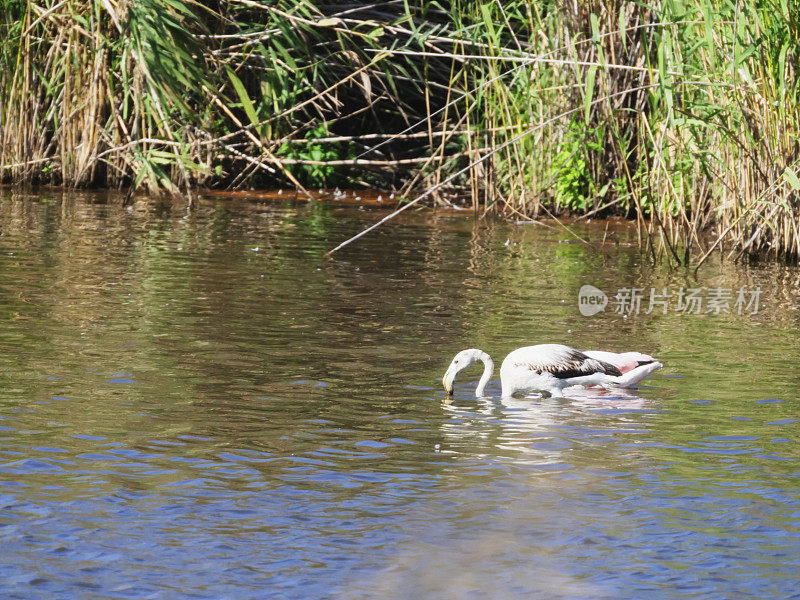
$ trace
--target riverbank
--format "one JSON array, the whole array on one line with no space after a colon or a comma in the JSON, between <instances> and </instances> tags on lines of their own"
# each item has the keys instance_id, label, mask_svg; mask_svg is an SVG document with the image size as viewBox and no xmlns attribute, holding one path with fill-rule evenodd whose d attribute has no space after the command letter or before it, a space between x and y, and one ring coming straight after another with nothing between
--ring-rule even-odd
<instances>
[{"instance_id":1,"label":"riverbank","mask_svg":"<svg viewBox=\"0 0 800 600\"><path fill-rule=\"evenodd\" d=\"M42 8L27 0L0 1L0 181L125 188L180 195L206 188L280 187L305 193L323 186L387 188L412 201L424 192L441 205L451 193L466 198L473 209L523 218L588 213L636 218L652 249L678 262L701 261L710 251L721 250L732 259L759 254L795 260L800 253L800 142L795 134L800 120L800 7L794 3L655 2L651 5L600 1L556 7L543 0L452 2L447 12L430 3L229 2L215 9L173 0L123 3L85 0ZM710 245L702 241L712 227L719 233Z\"/></svg>"}]
</instances>

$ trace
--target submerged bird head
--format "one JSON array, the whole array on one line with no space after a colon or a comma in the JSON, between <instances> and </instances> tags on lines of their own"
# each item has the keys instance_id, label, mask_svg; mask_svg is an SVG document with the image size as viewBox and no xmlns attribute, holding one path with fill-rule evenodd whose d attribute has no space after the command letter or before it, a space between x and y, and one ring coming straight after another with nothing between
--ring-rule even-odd
<instances>
[{"instance_id":1,"label":"submerged bird head","mask_svg":"<svg viewBox=\"0 0 800 600\"><path fill-rule=\"evenodd\" d=\"M491 360L488 354L478 349L468 349L462 351L455 355L443 377L442 381L445 389L448 394L453 394L453 385L456 375L462 370L481 360L490 364Z\"/></svg>"}]
</instances>

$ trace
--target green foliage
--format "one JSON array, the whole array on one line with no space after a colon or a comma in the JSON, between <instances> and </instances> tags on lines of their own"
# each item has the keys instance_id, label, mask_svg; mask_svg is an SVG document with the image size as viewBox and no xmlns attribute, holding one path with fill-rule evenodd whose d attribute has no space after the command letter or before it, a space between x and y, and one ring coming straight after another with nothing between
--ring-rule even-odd
<instances>
[{"instance_id":1,"label":"green foliage","mask_svg":"<svg viewBox=\"0 0 800 600\"><path fill-rule=\"evenodd\" d=\"M196 117L198 112L191 107L199 106L194 100L204 96L204 90L213 89L212 74L203 68L203 62L197 58L204 56L204 49L195 34L205 33L202 21L198 19L197 8L193 3L175 0L137 0L130 4L121 35L123 53L129 53L139 65L146 80L149 92L155 92L162 106L177 109L181 118Z\"/></svg>"},{"instance_id":2,"label":"green foliage","mask_svg":"<svg viewBox=\"0 0 800 600\"><path fill-rule=\"evenodd\" d=\"M595 182L589 161L591 156L602 151L600 129L591 129L582 121L571 121L553 159L552 173L555 203L557 207L565 208L572 212L584 212L593 208L599 190Z\"/></svg>"},{"instance_id":3,"label":"green foliage","mask_svg":"<svg viewBox=\"0 0 800 600\"><path fill-rule=\"evenodd\" d=\"M329 135L326 123L322 123L307 132L304 137L307 143L285 142L280 145L276 153L278 157L291 159L299 162L287 164L287 168L303 183L312 186L321 186L334 185L339 183L343 180L337 167L324 163L331 161L336 161L346 159L354 159L356 155L352 143L315 141Z\"/></svg>"}]
</instances>

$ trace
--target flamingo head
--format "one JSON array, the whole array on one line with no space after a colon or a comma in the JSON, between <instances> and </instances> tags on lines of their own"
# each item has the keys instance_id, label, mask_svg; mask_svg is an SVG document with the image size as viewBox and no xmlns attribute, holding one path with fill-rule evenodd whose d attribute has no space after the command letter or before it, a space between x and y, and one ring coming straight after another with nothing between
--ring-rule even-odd
<instances>
[{"instance_id":1,"label":"flamingo head","mask_svg":"<svg viewBox=\"0 0 800 600\"><path fill-rule=\"evenodd\" d=\"M453 385L456 375L462 370L470 366L481 359L485 353L478 349L467 349L456 354L449 366L442 379L445 390L449 396L453 391Z\"/></svg>"}]
</instances>

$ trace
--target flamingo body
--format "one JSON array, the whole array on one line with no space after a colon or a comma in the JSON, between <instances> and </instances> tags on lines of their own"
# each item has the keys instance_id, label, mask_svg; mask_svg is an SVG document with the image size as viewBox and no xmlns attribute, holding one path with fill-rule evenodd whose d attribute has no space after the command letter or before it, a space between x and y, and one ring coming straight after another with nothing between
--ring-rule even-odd
<instances>
[{"instance_id":1,"label":"flamingo body","mask_svg":"<svg viewBox=\"0 0 800 600\"><path fill-rule=\"evenodd\" d=\"M561 344L543 344L519 348L508 354L501 364L500 374L503 397L532 392L544 392L551 395L560 395L563 389L572 385L614 387L632 387L654 371L661 368L662 364L649 355L636 352L614 353L602 351L581 351ZM476 389L476 396L482 396L486 385L492 376L494 365L489 355L479 349L470 349L457 353L443 378L444 387L448 393L452 393L453 380L458 372L480 360L484 363L484 372Z\"/></svg>"}]
</instances>

